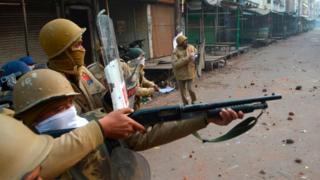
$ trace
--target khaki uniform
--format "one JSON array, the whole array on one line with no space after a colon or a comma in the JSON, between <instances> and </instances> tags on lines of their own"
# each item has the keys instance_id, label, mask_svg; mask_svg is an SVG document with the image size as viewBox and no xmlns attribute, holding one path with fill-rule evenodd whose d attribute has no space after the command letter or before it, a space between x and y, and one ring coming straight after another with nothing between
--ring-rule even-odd
<instances>
[{"instance_id":1,"label":"khaki uniform","mask_svg":"<svg viewBox=\"0 0 320 180\"><path fill-rule=\"evenodd\" d=\"M13 117L15 112L13 110L6 108L4 108L0 107L0 114L2 114L8 116Z\"/></svg>"},{"instance_id":2,"label":"khaki uniform","mask_svg":"<svg viewBox=\"0 0 320 180\"><path fill-rule=\"evenodd\" d=\"M181 47L178 46L177 48L173 50L172 58L172 62L174 74L177 80L193 80L195 77L195 63L191 61L189 61L188 57L190 53L197 53L197 49L193 46L191 45L187 45L189 46L185 49Z\"/></svg>"},{"instance_id":3,"label":"khaki uniform","mask_svg":"<svg viewBox=\"0 0 320 180\"><path fill-rule=\"evenodd\" d=\"M135 99L134 106L134 110L136 110L140 109L141 105L141 98L145 96L150 96L154 94L155 90L154 88L155 84L153 81L148 81L150 80L146 79L144 75L146 73L143 70L143 68L141 68L139 74L139 79L138 86L137 86Z\"/></svg>"},{"instance_id":4,"label":"khaki uniform","mask_svg":"<svg viewBox=\"0 0 320 180\"><path fill-rule=\"evenodd\" d=\"M81 114L98 108L103 107L102 97L104 96L107 91L107 90L103 84L97 80L94 76L87 68L83 67L82 66L82 70L79 82L76 84L70 81L71 84L75 91L81 94L81 95L75 97L75 103L78 113Z\"/></svg>"},{"instance_id":5,"label":"khaki uniform","mask_svg":"<svg viewBox=\"0 0 320 180\"><path fill-rule=\"evenodd\" d=\"M90 64L87 68L96 79L100 82L106 87L107 87L107 83L106 78L104 73L104 69L103 65L97 62L93 62L95 63Z\"/></svg>"},{"instance_id":6,"label":"khaki uniform","mask_svg":"<svg viewBox=\"0 0 320 180\"><path fill-rule=\"evenodd\" d=\"M42 136L43 137L47 137L48 142L42 141L41 142L49 146L43 149L43 148L39 143L38 146L35 139L30 145L28 142L13 142L22 145L26 145L28 144L28 147L37 147L32 152L27 147L23 149L14 149L19 155L14 157L20 157L19 162L6 162L9 163L14 163L13 167L19 167L18 163L23 163L24 159L29 159L28 162L29 165L40 161L41 169L41 174L40 176L44 179L53 179L61 174L71 167L84 157L90 152L103 143L104 138L101 130L97 122L93 121L85 126L77 129L69 133L67 133L58 138L54 139L48 136ZM19 131L16 135L16 141L20 137L24 137L25 134L28 138L30 133ZM41 153L35 151L42 150L49 151L44 159L45 160L40 160ZM0 117L3 121L7 116L4 111L0 111ZM28 166L24 166L21 170L30 168L32 168ZM11 118L10 121L14 121L17 119L13 119L10 115ZM19 152L19 150L21 150L27 150L23 152ZM1 178L2 177L3 173L0 173ZM15 172L16 176L19 172ZM13 132L16 129L12 129ZM30 155L26 155L27 152ZM1 157L3 161L4 157ZM38 166L39 164L34 165Z\"/></svg>"},{"instance_id":7,"label":"khaki uniform","mask_svg":"<svg viewBox=\"0 0 320 180\"><path fill-rule=\"evenodd\" d=\"M97 122L93 121L83 127L78 128L71 132L63 135L55 139L53 147L50 153L46 159L41 165L42 169L41 172L41 176L45 179L52 179L58 176L71 166L75 165L78 161L82 159L90 152L94 150L103 143L104 139L102 132Z\"/></svg>"},{"instance_id":8,"label":"khaki uniform","mask_svg":"<svg viewBox=\"0 0 320 180\"><path fill-rule=\"evenodd\" d=\"M192 83L195 77L196 70L195 67L195 63L189 60L189 55L192 53L197 53L197 50L192 45L188 45L188 46L185 50L183 47L177 46L178 47L174 49L172 56L172 60L173 70L175 77L178 82L178 84L180 91L181 97L184 104L185 105L189 104L188 103L186 91L188 90L189 93L191 98L191 103L194 103L196 100L196 95L192 87Z\"/></svg>"}]
</instances>

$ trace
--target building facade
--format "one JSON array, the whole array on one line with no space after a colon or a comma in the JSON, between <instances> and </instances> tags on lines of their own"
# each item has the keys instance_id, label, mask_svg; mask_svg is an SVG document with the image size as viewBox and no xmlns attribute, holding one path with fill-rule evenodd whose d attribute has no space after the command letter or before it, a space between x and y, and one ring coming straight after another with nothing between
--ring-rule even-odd
<instances>
[{"instance_id":1,"label":"building facade","mask_svg":"<svg viewBox=\"0 0 320 180\"><path fill-rule=\"evenodd\" d=\"M144 39L144 48L147 58L155 58L172 55L172 42L175 32L175 0L111 0L107 1L91 0L30 0L25 2L26 15L25 13L26 21L24 19L23 6L21 0L12 1L0 0L0 64L8 61L17 59L28 54L32 56L37 63L47 63L47 58L39 45L39 33L42 26L49 21L59 17L70 19L82 27L86 27L87 29L83 36L84 44L86 50L85 63L87 65L99 59L99 39L96 26L96 15L103 9L107 9L110 15L113 20L117 38L119 44L126 44L138 39Z\"/></svg>"}]
</instances>

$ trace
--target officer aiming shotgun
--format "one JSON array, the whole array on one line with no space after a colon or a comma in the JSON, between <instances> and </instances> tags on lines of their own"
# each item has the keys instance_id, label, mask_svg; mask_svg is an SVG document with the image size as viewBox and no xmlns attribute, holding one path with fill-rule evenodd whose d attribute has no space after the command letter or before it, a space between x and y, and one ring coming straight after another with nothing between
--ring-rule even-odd
<instances>
[{"instance_id":1,"label":"officer aiming shotgun","mask_svg":"<svg viewBox=\"0 0 320 180\"><path fill-rule=\"evenodd\" d=\"M193 119L193 118L201 116L207 118L218 118L222 109L225 108L230 108L237 112L249 113L259 109L266 109L268 106L266 102L273 100L281 99L281 95L274 95L270 96L237 100L207 104L199 104L183 106L178 105L176 106L171 106L152 108L138 110L130 114L129 116L136 121L145 126L152 126L156 124L172 121L177 121ZM110 17L106 15L103 15L104 11L102 11L98 14L97 23L99 33L103 47L103 58L105 66L105 74L109 85L109 89L111 92L111 96L114 109L128 107L128 100L126 91L124 91L126 83L124 81L119 64L119 55L112 21ZM216 141L226 140L237 136L245 132L253 127L257 121L258 118L250 117L239 124L232 129L226 134L214 140L203 140L204 142L211 141L218 142Z\"/></svg>"}]
</instances>

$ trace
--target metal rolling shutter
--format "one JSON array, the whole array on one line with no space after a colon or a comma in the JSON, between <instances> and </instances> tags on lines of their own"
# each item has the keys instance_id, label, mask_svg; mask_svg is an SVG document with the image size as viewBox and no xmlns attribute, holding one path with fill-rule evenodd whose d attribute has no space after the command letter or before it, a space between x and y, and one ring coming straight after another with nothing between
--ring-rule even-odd
<instances>
[{"instance_id":1,"label":"metal rolling shutter","mask_svg":"<svg viewBox=\"0 0 320 180\"><path fill-rule=\"evenodd\" d=\"M21 10L20 6L7 6L1 5L0 8L0 62L1 64L10 60L12 60L22 56L25 54L24 35L22 10Z\"/></svg>"},{"instance_id":2,"label":"metal rolling shutter","mask_svg":"<svg viewBox=\"0 0 320 180\"><path fill-rule=\"evenodd\" d=\"M0 5L0 64L1 64L10 60L14 60L26 55L24 37L24 26L22 10L21 6L14 6ZM40 47L38 35L41 28L45 23L55 18L56 18L56 9L55 4L51 1L45 1L36 0L32 1L27 1L26 6L28 26L29 33L28 34L28 42L30 55L33 56L35 61L39 63L45 63L47 60L46 56Z\"/></svg>"}]
</instances>

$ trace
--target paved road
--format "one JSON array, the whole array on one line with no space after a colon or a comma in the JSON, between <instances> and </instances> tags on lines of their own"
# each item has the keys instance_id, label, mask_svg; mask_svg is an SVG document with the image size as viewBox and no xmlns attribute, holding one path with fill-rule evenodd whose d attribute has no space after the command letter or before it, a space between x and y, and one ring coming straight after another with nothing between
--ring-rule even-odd
<instances>
[{"instance_id":1,"label":"paved road","mask_svg":"<svg viewBox=\"0 0 320 180\"><path fill-rule=\"evenodd\" d=\"M240 98L258 96L275 92L283 95L283 100L269 103L269 109L262 117L254 128L244 135L229 141L215 144L203 144L192 136L187 137L169 144L141 152L151 164L152 180L210 180L219 179L224 180L273 179L277 180L296 179L320 179L320 73L320 61L319 57L320 49L320 29L296 36L290 38L259 49L253 49L248 53L229 61L226 67L207 73L196 82L196 90L201 102L211 102L225 100L229 98ZM156 106L172 104L181 102L178 91L158 98L145 106ZM229 129L237 123L233 123L226 127L211 125L199 132L203 135L209 137L215 137ZM301 90L296 90L296 86L302 86ZM288 115L291 111L295 115ZM257 112L252 114L256 116Z\"/></svg>"}]
</instances>

